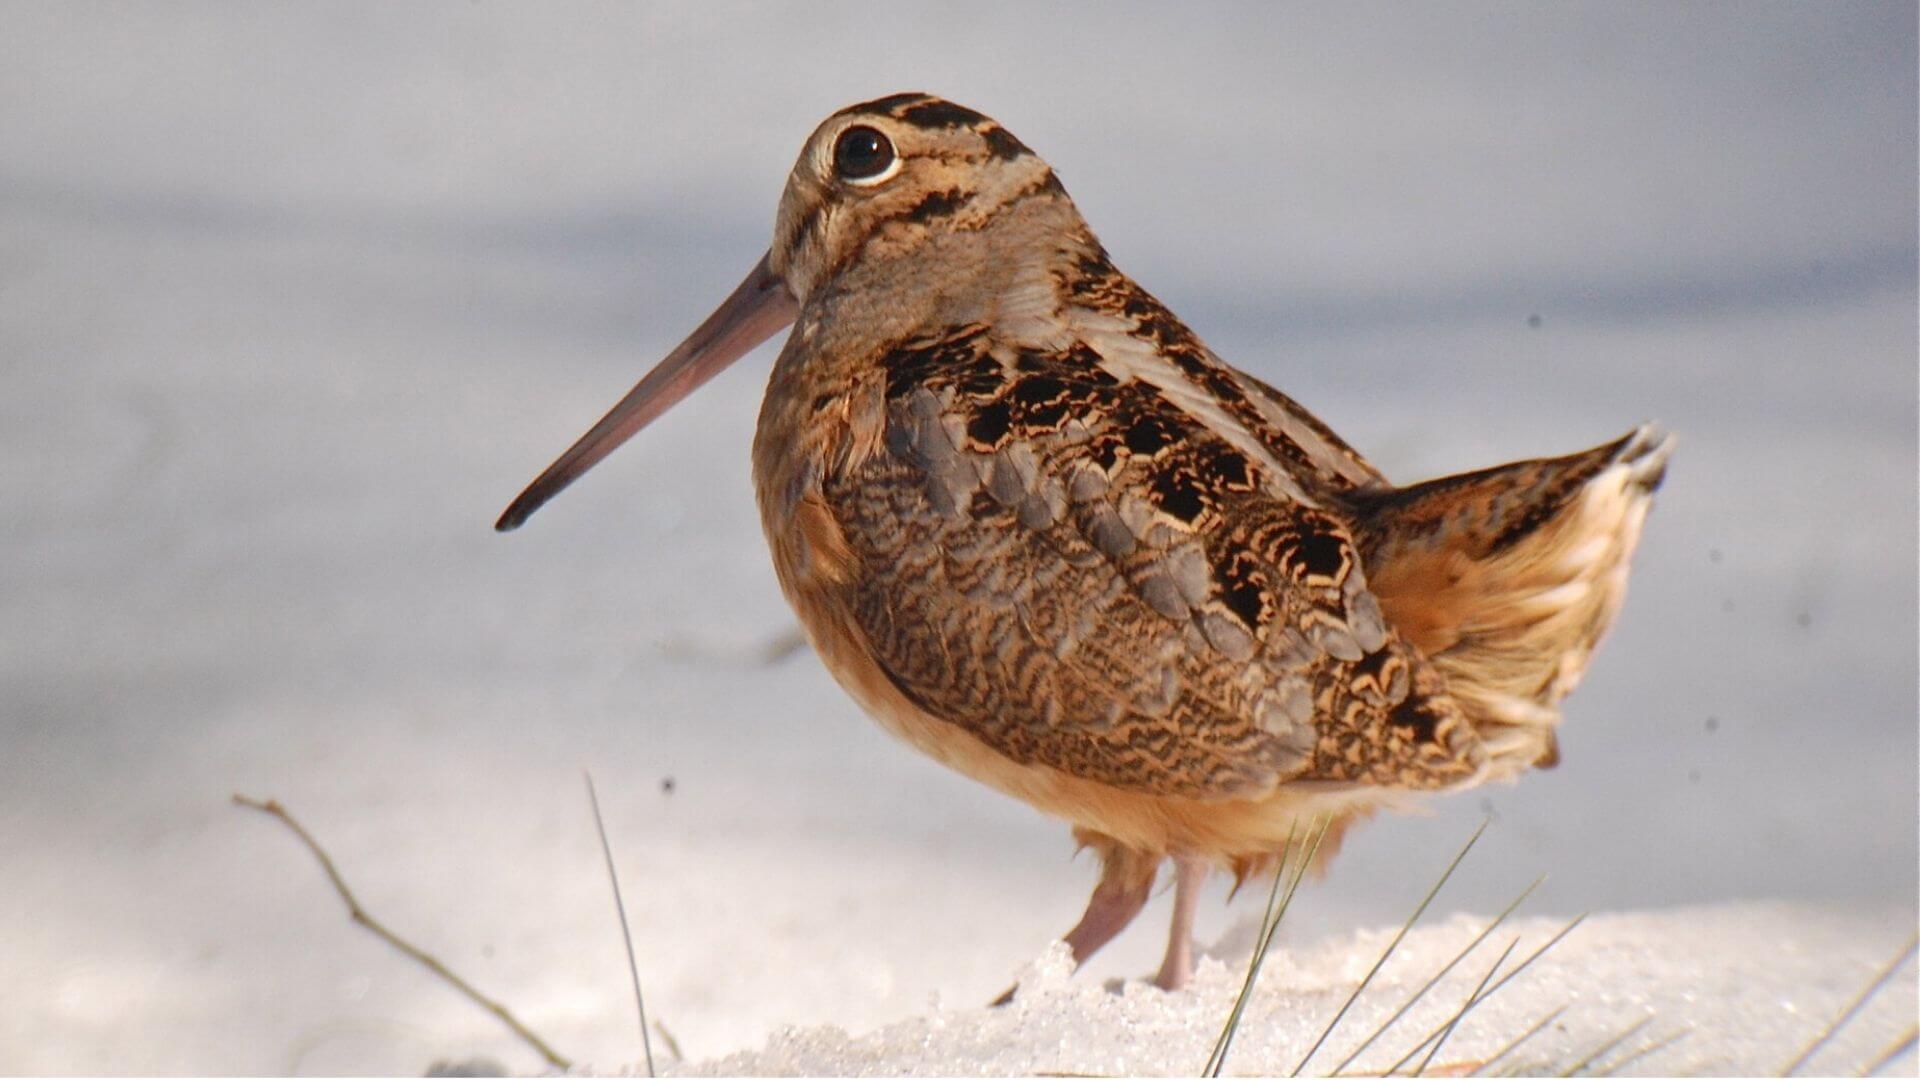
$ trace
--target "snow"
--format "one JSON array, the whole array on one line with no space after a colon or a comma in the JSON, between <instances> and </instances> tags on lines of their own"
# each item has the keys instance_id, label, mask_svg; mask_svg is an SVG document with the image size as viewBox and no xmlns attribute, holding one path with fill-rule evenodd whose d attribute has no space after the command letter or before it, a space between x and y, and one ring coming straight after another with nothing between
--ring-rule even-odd
<instances>
[{"instance_id":1,"label":"snow","mask_svg":"<svg viewBox=\"0 0 1920 1080\"><path fill-rule=\"evenodd\" d=\"M1773 1075L1798 1057L1900 951L1898 921L1878 916L1775 904L1746 904L1593 916L1500 988L1461 1014L1508 941L1520 943L1499 971L1504 975L1566 927L1564 921L1522 918L1502 925L1396 1020L1403 1005L1488 927L1486 919L1460 915L1410 934L1347 1012L1339 1011L1398 928L1345 934L1272 955L1227 1053L1226 1075L1287 1075L1308 1057L1315 1074L1341 1067L1377 1075L1412 1055L1404 1069L1424 1061L1429 1039L1460 1015L1431 1066L1444 1073L1491 1062L1498 1070L1551 1075L1588 1060L1587 1070L1634 1075ZM1189 989L1169 995L1140 980L1100 982L1073 978L1066 946L1057 944L1024 971L1015 1003L1005 1009L945 1008L856 1037L832 1027L777 1032L764 1047L694 1066L685 1075L1196 1075L1210 1056L1246 974L1243 955L1203 959ZM1851 1071L1872 1064L1905 1035L1917 1011L1911 966L1805 1063L1815 1074ZM1910 1052L1887 1064L1912 1071ZM1511 1045L1545 1019L1537 1034Z\"/></svg>"},{"instance_id":2,"label":"snow","mask_svg":"<svg viewBox=\"0 0 1920 1080\"><path fill-rule=\"evenodd\" d=\"M994 114L1052 161L1115 256L1226 355L1307 403L1397 478L1588 446L1658 418L1682 440L1645 538L1624 616L1568 710L1561 767L1356 831L1327 878L1302 889L1285 943L1345 956L1342 936L1396 923L1484 813L1496 821L1429 918L1494 911L1542 872L1529 914L1643 912L1652 963L1735 912L1779 911L1816 944L1755 974L1754 994L1820 989L1798 1016L1822 1016L1916 921L1915 52L1912 12L1870 5L1478 10L1290 6L1198 20L1159 9L922 11L453 5L21 7L0 39L0 788L0 1072L405 1072L480 1054L525 1072L539 1063L488 1017L348 922L308 855L277 825L228 805L232 791L281 798L319 837L374 914L503 1000L575 1060L609 1071L636 1060L621 949L579 771L594 769L625 888L651 1009L695 1062L757 1050L777 1031L835 1025L858 1036L944 1021L950 1039L1034 1013L974 1014L1078 915L1094 875L1059 826L889 742L805 653L768 658L791 628L760 539L745 462L767 352L744 360L508 538L488 528L509 498L711 308L764 248L777 189L805 132L847 101L923 86ZM1156 965L1167 900L1058 993L1073 1000ZM1619 1020L1595 995L1676 995L1622 962L1569 1013L1568 1048ZM1255 905L1214 883L1202 903L1200 940L1228 940ZM1669 1063L1730 1024L1721 988L1661 1017L1697 1026ZM1638 932L1608 913L1568 940L1566 955ZM1190 1045L1204 1046L1219 1017L1217 989L1195 999ZM1569 999L1515 982L1526 1017ZM1265 1051L1251 1028L1234 1061L1251 1069Z\"/></svg>"}]
</instances>

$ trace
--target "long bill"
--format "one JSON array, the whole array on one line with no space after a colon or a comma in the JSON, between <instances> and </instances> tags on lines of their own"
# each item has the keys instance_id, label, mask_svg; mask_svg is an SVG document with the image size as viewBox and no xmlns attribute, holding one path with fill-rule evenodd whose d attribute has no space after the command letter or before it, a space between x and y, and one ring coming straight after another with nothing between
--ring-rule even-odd
<instances>
[{"instance_id":1,"label":"long bill","mask_svg":"<svg viewBox=\"0 0 1920 1080\"><path fill-rule=\"evenodd\" d=\"M517 528L540 507L636 433L747 352L794 322L799 307L781 278L770 268L770 254L765 255L727 299L684 341L646 375L611 410L541 474L508 507L494 527L503 532Z\"/></svg>"}]
</instances>

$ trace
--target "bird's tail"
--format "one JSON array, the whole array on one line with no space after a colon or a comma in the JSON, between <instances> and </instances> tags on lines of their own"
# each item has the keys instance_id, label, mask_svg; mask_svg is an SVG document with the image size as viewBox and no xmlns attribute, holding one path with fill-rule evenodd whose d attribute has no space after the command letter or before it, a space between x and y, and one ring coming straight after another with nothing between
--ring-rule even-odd
<instances>
[{"instance_id":1,"label":"bird's tail","mask_svg":"<svg viewBox=\"0 0 1920 1080\"><path fill-rule=\"evenodd\" d=\"M1646 424L1615 442L1566 457L1519 462L1406 487L1368 492L1355 498L1361 545L1370 585L1389 621L1434 664L1482 739L1493 776L1557 762L1558 702L1576 686L1594 650L1619 611L1624 598L1631 556L1674 444L1673 438Z\"/></svg>"}]
</instances>

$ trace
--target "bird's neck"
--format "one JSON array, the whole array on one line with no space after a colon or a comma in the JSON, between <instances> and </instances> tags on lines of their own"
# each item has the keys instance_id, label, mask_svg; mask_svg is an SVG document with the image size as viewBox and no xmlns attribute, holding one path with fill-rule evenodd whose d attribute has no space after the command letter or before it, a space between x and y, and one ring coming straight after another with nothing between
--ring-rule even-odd
<instances>
[{"instance_id":1,"label":"bird's neck","mask_svg":"<svg viewBox=\"0 0 1920 1080\"><path fill-rule=\"evenodd\" d=\"M905 342L939 336L949 329L982 323L1018 337L1025 323L1057 312L1062 284L1073 261L1099 246L1065 197L1029 199L1007 206L982 228L925 230L898 239L882 237L808 299L800 317L801 326L811 325L814 358L860 363Z\"/></svg>"}]
</instances>

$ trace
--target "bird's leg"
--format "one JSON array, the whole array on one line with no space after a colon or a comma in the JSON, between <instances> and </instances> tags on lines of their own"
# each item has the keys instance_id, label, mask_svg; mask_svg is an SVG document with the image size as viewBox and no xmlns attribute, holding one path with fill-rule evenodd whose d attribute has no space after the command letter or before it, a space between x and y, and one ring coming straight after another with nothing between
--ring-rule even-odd
<instances>
[{"instance_id":1,"label":"bird's leg","mask_svg":"<svg viewBox=\"0 0 1920 1080\"><path fill-rule=\"evenodd\" d=\"M1175 869L1175 890L1174 907L1168 945L1161 968L1155 979L1155 985L1164 990L1175 991L1183 988L1189 980L1193 967L1192 928L1199 893L1207 871L1205 861L1189 855L1175 855L1174 859Z\"/></svg>"},{"instance_id":2,"label":"bird's leg","mask_svg":"<svg viewBox=\"0 0 1920 1080\"><path fill-rule=\"evenodd\" d=\"M1115 846L1103 848L1103 873L1080 920L1065 936L1077 968L1133 920L1148 900L1158 867L1158 857ZM1015 996L1016 986L991 1003L996 1006L1007 1004Z\"/></svg>"},{"instance_id":3,"label":"bird's leg","mask_svg":"<svg viewBox=\"0 0 1920 1080\"><path fill-rule=\"evenodd\" d=\"M1076 967L1082 964L1130 923L1147 902L1157 871L1157 860L1151 862L1134 852L1120 851L1108 857L1103 874L1081 919L1064 939L1072 951Z\"/></svg>"}]
</instances>

